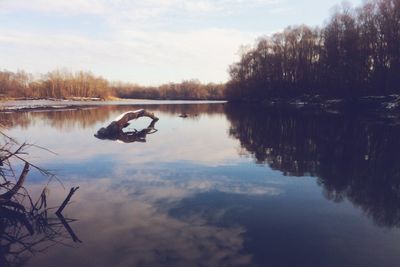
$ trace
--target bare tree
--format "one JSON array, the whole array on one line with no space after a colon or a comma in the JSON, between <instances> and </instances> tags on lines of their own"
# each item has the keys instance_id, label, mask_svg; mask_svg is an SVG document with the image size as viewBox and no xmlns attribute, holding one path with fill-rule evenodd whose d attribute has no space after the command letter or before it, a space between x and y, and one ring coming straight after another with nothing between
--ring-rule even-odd
<instances>
[{"instance_id":1,"label":"bare tree","mask_svg":"<svg viewBox=\"0 0 400 267\"><path fill-rule=\"evenodd\" d=\"M288 97L309 94L317 94L330 97L354 97L372 94L386 95L400 92L398 85L400 81L400 2L396 0L369 0L361 8L353 9L346 5L337 8L330 20L322 29L303 26L289 27L269 38L261 38L254 47L245 51L242 55L240 61L230 66L230 80L227 84L226 93L228 99L257 101L272 97Z\"/></svg>"}]
</instances>

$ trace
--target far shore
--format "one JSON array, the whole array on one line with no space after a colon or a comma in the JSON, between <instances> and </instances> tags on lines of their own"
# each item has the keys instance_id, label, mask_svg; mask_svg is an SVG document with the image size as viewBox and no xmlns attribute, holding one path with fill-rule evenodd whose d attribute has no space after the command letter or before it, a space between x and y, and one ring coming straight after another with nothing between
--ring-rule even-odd
<instances>
[{"instance_id":1,"label":"far shore","mask_svg":"<svg viewBox=\"0 0 400 267\"><path fill-rule=\"evenodd\" d=\"M336 99L332 98L325 99L317 95L305 95L296 97L281 99L283 98L273 98L260 102L245 101L233 102L235 104L240 104L267 107L305 109L318 110L332 112L344 112L348 111L355 112L373 112L394 113L398 114L400 110L400 95L374 96L367 96L361 97ZM229 101L201 100L169 100L147 99L129 99L113 97L108 99L75 97L68 99L57 99L53 98L39 99L20 98L16 99L0 99L0 112L42 111L51 110L82 109L92 108L100 106L127 105L127 106L142 105L177 104L199 104L226 103Z\"/></svg>"},{"instance_id":2,"label":"far shore","mask_svg":"<svg viewBox=\"0 0 400 267\"><path fill-rule=\"evenodd\" d=\"M113 98L105 100L97 99L80 99L76 98L70 99L56 99L52 98L44 99L0 99L0 112L12 112L35 111L57 110L80 109L94 108L98 106L117 105L146 105L169 104L199 104L222 103L226 103L226 101L189 100L162 100L140 99L129 99Z\"/></svg>"}]
</instances>

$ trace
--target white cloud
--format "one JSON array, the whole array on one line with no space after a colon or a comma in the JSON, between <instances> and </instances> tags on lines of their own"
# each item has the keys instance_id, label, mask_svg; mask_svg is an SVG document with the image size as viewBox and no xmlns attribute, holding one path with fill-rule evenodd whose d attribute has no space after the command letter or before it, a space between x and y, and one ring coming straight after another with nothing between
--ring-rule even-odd
<instances>
[{"instance_id":1,"label":"white cloud","mask_svg":"<svg viewBox=\"0 0 400 267\"><path fill-rule=\"evenodd\" d=\"M177 10L203 13L204 12L222 11L232 10L243 7L243 5L249 6L279 4L281 0L140 0L62 0L32 0L28 1L22 0L2 0L0 3L3 12L21 10L28 10L42 12L68 14L110 14L114 13L115 16L129 13L134 16L137 15L143 15L152 16L173 10Z\"/></svg>"},{"instance_id":2,"label":"white cloud","mask_svg":"<svg viewBox=\"0 0 400 267\"><path fill-rule=\"evenodd\" d=\"M18 0L4 0L0 2L0 5L2 12L11 12L27 10L33 11L54 13L55 12L65 14L98 14L103 13L107 10L107 6L105 5L105 1L99 0L63 0L59 1L45 0L34 0L30 1Z\"/></svg>"},{"instance_id":3,"label":"white cloud","mask_svg":"<svg viewBox=\"0 0 400 267\"><path fill-rule=\"evenodd\" d=\"M233 30L211 28L184 32L150 31L131 31L125 30L114 33L114 39L98 39L76 34L52 34L43 39L43 34L34 32L16 32L8 30L0 30L0 45L12 49L14 53L2 54L3 62L9 62L8 68L17 69L22 67L30 71L39 71L44 72L65 65L78 70L79 68L88 69L112 79L132 80L143 83L159 83L167 81L179 81L183 79L199 78L204 81L221 81L227 77L227 66L233 62L237 50L240 45L255 38L258 34L246 34ZM110 69L117 70L122 69L126 72L109 72ZM169 71L172 67L176 70L173 74ZM24 55L13 59L15 54ZM135 70L131 65L141 66ZM35 53L26 53L34 49ZM154 78L154 72L159 73Z\"/></svg>"},{"instance_id":4,"label":"white cloud","mask_svg":"<svg viewBox=\"0 0 400 267\"><path fill-rule=\"evenodd\" d=\"M227 27L206 25L207 19L211 16L225 17L234 12L238 12L246 6L276 5L278 0L199 0L112 0L33 0L29 1L17 0L0 0L0 14L17 14L46 14L41 21L35 21L34 28L28 26L14 28L0 25L0 58L3 63L1 67L13 70L24 69L30 72L46 72L55 68L65 67L72 70L90 70L109 79L137 82L144 84L158 84L171 81L176 82L186 79L197 78L205 82L224 82L228 78L227 67L235 61L239 47L253 41L260 33L239 30ZM51 24L53 16L56 20L61 18L67 21L75 21L73 26L66 26L65 30ZM182 28L182 24L192 20L194 16L202 21L195 27L188 26ZM93 23L83 32L76 24L87 21ZM103 25L95 25L92 21L101 21Z\"/></svg>"}]
</instances>

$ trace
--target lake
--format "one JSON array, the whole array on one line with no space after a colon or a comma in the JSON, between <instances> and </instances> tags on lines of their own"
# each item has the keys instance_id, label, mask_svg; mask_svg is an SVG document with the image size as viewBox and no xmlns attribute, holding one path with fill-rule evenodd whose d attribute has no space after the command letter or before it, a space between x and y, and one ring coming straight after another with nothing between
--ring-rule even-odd
<instances>
[{"instance_id":1,"label":"lake","mask_svg":"<svg viewBox=\"0 0 400 267\"><path fill-rule=\"evenodd\" d=\"M45 147L58 155L32 146L29 158L36 165L54 171L64 186L54 180L49 187L48 203L52 206L59 205L74 185L80 187L63 213L80 242L76 242L64 231L57 241L43 240L31 252L9 253L2 249L0 253L13 266L120 266L363 266L400 266L400 124L394 119L373 114L350 114L324 113L307 110L266 109L220 103L216 104L171 104L107 105L87 108L45 111L0 113L1 120L8 128L7 133L22 142L26 141ZM121 141L96 139L93 134L123 112L140 108L154 112L160 119L154 126L155 130L139 138L128 137ZM25 186L33 197L37 197L48 179L36 171L30 171ZM151 120L142 117L128 126L138 130L146 128ZM31 239L40 240L41 233L36 233ZM13 251L18 251L19 245L13 243ZM187 114L188 118L180 118L179 114Z\"/></svg>"}]
</instances>

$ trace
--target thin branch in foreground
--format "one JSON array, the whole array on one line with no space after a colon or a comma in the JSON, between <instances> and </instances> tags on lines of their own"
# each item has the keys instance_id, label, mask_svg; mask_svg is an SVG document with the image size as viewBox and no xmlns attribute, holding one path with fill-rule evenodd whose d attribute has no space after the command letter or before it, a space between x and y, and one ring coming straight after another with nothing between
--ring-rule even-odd
<instances>
[{"instance_id":1,"label":"thin branch in foreground","mask_svg":"<svg viewBox=\"0 0 400 267\"><path fill-rule=\"evenodd\" d=\"M73 195L79 188L80 187L72 187L70 190L69 194L67 196L61 205L56 212L56 214L61 214L64 209L67 205Z\"/></svg>"}]
</instances>

